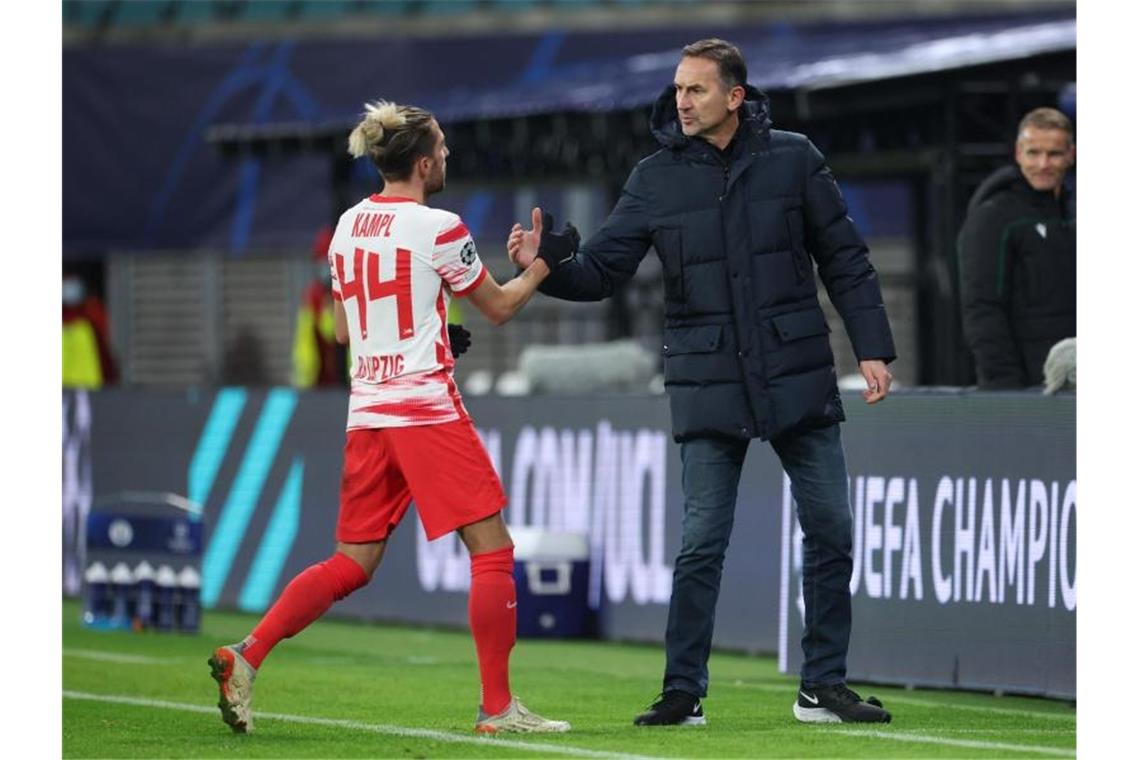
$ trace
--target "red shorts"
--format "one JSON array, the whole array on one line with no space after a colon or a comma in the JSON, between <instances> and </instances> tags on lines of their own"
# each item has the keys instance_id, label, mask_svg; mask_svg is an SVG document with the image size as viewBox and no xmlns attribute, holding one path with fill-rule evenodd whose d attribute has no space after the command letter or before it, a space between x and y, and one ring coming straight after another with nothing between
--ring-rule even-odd
<instances>
[{"instance_id":1,"label":"red shorts","mask_svg":"<svg viewBox=\"0 0 1140 760\"><path fill-rule=\"evenodd\" d=\"M336 540L347 543L368 543L386 539L403 518L413 499L428 539L433 540L461 527L488 517L503 509L507 502L501 483L470 419L466 418L442 424L349 430L346 439Z\"/></svg>"}]
</instances>

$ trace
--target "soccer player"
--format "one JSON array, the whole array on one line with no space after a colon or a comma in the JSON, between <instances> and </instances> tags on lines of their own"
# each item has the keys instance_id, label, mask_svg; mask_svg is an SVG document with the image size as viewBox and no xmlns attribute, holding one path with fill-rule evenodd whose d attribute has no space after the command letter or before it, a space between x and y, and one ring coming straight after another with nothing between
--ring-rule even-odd
<instances>
[{"instance_id":1,"label":"soccer player","mask_svg":"<svg viewBox=\"0 0 1140 760\"><path fill-rule=\"evenodd\" d=\"M414 498L429 541L456 530L471 555L471 580L468 610L481 678L481 700L475 724L475 732L565 732L571 725L532 714L511 694L508 661L516 639L516 592L513 577L513 545L501 512L508 501L454 382L446 316L450 295L464 296L495 325L506 322L525 305L550 269L569 256L577 241L548 229L531 251L539 257L519 276L500 286L483 266L468 230L456 214L424 205L428 196L444 188L448 153L444 134L431 113L417 107L380 101L370 104L349 138L350 155L370 157L384 180L384 191L361 201L341 216L328 251L334 297L336 340L350 345L353 366L335 553L297 575L249 635L239 643L217 648L209 660L212 676L219 684L222 719L238 733L252 730L252 685L261 663L277 643L305 629L339 600L368 583L381 561L387 540ZM542 212L534 210L535 227L542 229Z\"/></svg>"}]
</instances>

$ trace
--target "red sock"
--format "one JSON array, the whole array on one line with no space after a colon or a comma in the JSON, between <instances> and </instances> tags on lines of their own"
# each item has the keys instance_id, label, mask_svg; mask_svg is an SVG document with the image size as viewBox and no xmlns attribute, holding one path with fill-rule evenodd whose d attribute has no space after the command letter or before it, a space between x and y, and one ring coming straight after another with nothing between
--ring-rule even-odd
<instances>
[{"instance_id":1,"label":"red sock","mask_svg":"<svg viewBox=\"0 0 1140 760\"><path fill-rule=\"evenodd\" d=\"M508 546L498 550L471 556L471 570L472 576L469 599L469 621L477 652L481 681L481 706L485 714L494 715L506 709L511 699L509 679L509 658L516 639L516 592L513 574L513 546Z\"/></svg>"},{"instance_id":2,"label":"red sock","mask_svg":"<svg viewBox=\"0 0 1140 760\"><path fill-rule=\"evenodd\" d=\"M359 564L344 554L334 553L329 559L309 567L292 579L277 600L243 643L242 655L254 668L258 668L269 651L282 639L294 636L320 617L336 601L342 599L355 590L367 584L369 578Z\"/></svg>"}]
</instances>

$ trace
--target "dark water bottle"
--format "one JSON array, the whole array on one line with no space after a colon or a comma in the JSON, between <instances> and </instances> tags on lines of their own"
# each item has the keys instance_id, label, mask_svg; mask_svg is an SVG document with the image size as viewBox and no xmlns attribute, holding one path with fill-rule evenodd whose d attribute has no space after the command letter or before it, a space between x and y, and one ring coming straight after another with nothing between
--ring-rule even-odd
<instances>
[{"instance_id":1,"label":"dark water bottle","mask_svg":"<svg viewBox=\"0 0 1140 760\"><path fill-rule=\"evenodd\" d=\"M110 621L111 627L120 628L129 628L131 623L134 585L134 576L126 562L119 562L109 572L112 606Z\"/></svg>"},{"instance_id":2,"label":"dark water bottle","mask_svg":"<svg viewBox=\"0 0 1140 760\"><path fill-rule=\"evenodd\" d=\"M134 621L134 627L139 630L153 627L155 620L154 610L155 592L155 572L153 568L147 561L143 560L134 568L134 581L136 598Z\"/></svg>"},{"instance_id":3,"label":"dark water bottle","mask_svg":"<svg viewBox=\"0 0 1140 760\"><path fill-rule=\"evenodd\" d=\"M180 631L196 633L200 624L200 575L193 566L185 566L178 575L179 599L177 624Z\"/></svg>"},{"instance_id":4,"label":"dark water bottle","mask_svg":"<svg viewBox=\"0 0 1140 760\"><path fill-rule=\"evenodd\" d=\"M169 631L175 628L175 613L177 582L177 578L173 569L167 565L161 565L156 573L155 580L156 591L154 615L155 628L160 631Z\"/></svg>"},{"instance_id":5,"label":"dark water bottle","mask_svg":"<svg viewBox=\"0 0 1140 760\"><path fill-rule=\"evenodd\" d=\"M106 566L97 561L90 564L86 569L84 575L85 584L83 621L85 625L95 627L105 626L110 616L109 575Z\"/></svg>"}]
</instances>

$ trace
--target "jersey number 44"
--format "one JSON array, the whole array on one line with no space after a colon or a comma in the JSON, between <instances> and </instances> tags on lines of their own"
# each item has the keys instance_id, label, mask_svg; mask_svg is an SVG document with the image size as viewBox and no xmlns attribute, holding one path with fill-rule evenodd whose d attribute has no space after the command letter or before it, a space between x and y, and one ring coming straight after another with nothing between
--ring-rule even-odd
<instances>
[{"instance_id":1,"label":"jersey number 44","mask_svg":"<svg viewBox=\"0 0 1140 760\"><path fill-rule=\"evenodd\" d=\"M362 339L367 340L368 336L367 311L370 302L390 297L396 297L399 340L405 340L415 335L411 280L411 268L412 254L408 249L396 248L395 278L381 281L380 274L380 257L379 253L356 247L352 257L353 276L351 280L346 279L345 256L339 254L335 256L338 279L341 287L342 298L346 305L349 298L355 298Z\"/></svg>"}]
</instances>

